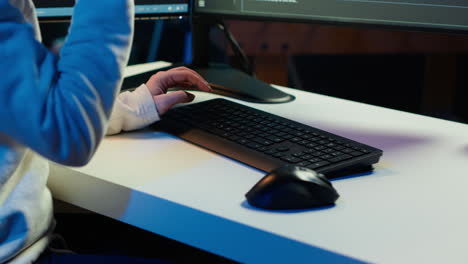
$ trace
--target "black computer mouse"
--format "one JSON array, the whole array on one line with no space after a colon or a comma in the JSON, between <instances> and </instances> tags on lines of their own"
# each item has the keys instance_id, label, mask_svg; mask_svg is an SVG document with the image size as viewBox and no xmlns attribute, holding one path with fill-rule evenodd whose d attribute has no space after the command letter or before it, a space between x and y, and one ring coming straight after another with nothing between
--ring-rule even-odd
<instances>
[{"instance_id":1,"label":"black computer mouse","mask_svg":"<svg viewBox=\"0 0 468 264\"><path fill-rule=\"evenodd\" d=\"M322 175L310 169L291 165L284 165L272 171L264 177L245 195L249 204L255 207L274 210L297 209L303 209L331 205L335 203L339 196L338 192L334 188L329 180Z\"/></svg>"}]
</instances>

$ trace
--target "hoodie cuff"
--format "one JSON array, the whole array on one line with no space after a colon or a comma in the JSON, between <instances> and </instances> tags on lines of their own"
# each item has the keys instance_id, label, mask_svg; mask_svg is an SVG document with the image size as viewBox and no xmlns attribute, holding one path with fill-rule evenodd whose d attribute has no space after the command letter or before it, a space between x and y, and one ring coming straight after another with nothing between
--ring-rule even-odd
<instances>
[{"instance_id":1,"label":"hoodie cuff","mask_svg":"<svg viewBox=\"0 0 468 264\"><path fill-rule=\"evenodd\" d=\"M160 120L160 116L157 110L153 97L150 92L148 88L144 83L132 92L132 94L134 97L134 101L138 102L139 111L137 111L139 117L144 120L146 126L155 122Z\"/></svg>"}]
</instances>

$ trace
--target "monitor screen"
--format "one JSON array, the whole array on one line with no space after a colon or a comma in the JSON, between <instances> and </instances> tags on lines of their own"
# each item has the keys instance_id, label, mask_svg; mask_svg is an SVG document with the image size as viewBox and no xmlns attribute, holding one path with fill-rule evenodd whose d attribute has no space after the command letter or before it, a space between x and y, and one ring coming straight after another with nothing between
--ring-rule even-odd
<instances>
[{"instance_id":1,"label":"monitor screen","mask_svg":"<svg viewBox=\"0 0 468 264\"><path fill-rule=\"evenodd\" d=\"M172 17L187 15L189 12L189 4L190 0L135 0L135 10L137 18L153 18L174 16ZM33 0L36 7L37 14L40 19L69 19L73 12L73 7L76 0Z\"/></svg>"},{"instance_id":2,"label":"monitor screen","mask_svg":"<svg viewBox=\"0 0 468 264\"><path fill-rule=\"evenodd\" d=\"M343 23L375 25L411 28L435 31L468 31L468 0L462 0L312 0L195 0L194 11L198 14L206 14L251 18L270 18L274 20L292 20L339 24Z\"/></svg>"}]
</instances>

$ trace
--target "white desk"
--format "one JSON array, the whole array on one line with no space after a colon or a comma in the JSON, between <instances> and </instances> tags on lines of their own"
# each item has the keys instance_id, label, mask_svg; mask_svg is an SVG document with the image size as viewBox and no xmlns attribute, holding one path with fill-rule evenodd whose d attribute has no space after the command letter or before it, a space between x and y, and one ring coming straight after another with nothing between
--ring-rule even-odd
<instances>
[{"instance_id":1,"label":"white desk","mask_svg":"<svg viewBox=\"0 0 468 264\"><path fill-rule=\"evenodd\" d=\"M468 263L468 126L456 123L289 89L281 88L297 97L293 103L274 105L247 104L286 117L383 149L384 155L372 174L332 181L341 196L334 208L288 212L271 212L254 209L246 203L244 195L265 173L215 154L166 134L146 130L106 138L89 165L83 168L74 169L52 166L49 186L56 198L173 239L241 262L254 263L347 263L357 261L384 263ZM203 93L197 93L197 101L216 97Z\"/></svg>"}]
</instances>

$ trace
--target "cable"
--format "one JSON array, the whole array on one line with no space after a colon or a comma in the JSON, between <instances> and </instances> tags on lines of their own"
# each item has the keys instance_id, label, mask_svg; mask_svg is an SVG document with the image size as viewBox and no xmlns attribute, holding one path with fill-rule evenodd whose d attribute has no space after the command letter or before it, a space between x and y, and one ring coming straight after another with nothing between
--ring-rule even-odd
<instances>
[{"instance_id":1,"label":"cable","mask_svg":"<svg viewBox=\"0 0 468 264\"><path fill-rule=\"evenodd\" d=\"M216 25L225 35L231 46L236 57L239 57L241 60L241 66L243 71L248 74L252 76L254 75L253 68L251 62L242 49L239 44L231 33L228 29L228 28L224 21L219 21Z\"/></svg>"}]
</instances>

